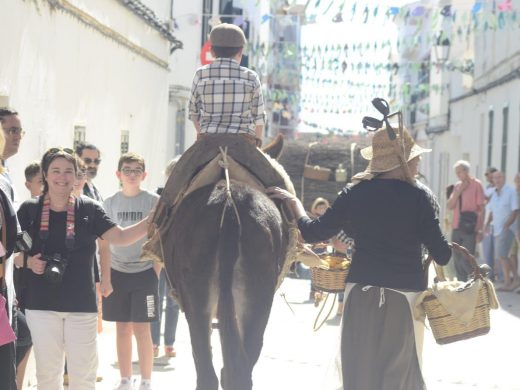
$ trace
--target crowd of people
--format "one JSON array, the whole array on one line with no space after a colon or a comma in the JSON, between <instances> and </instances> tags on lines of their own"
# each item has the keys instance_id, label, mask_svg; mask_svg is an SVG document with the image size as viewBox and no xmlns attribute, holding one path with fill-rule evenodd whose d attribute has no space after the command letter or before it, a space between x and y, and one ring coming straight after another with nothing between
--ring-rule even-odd
<instances>
[{"instance_id":1,"label":"crowd of people","mask_svg":"<svg viewBox=\"0 0 520 390\"><path fill-rule=\"evenodd\" d=\"M48 149L39 163L30 163L24 171L29 199L20 204L10 179L9 159L18 152L24 133L18 112L0 108L0 145L3 161L0 171L0 206L2 221L0 319L0 389L20 389L29 352L34 349L38 390L62 389L65 378L71 390L94 389L97 378L97 334L101 329L101 319L116 322L116 346L121 378L117 390L135 389L132 374L132 336L136 339L141 378L139 390L150 389L153 360L160 352L161 319L165 317L164 354L175 357L174 341L179 308L167 293L167 276L158 264L140 257L140 249L148 229L148 216L158 200L158 195L141 187L147 173L144 158L134 153L123 154L119 160L116 177L121 185L121 190L104 200L94 182L101 160L100 150L94 145L82 142L75 150L59 147ZM385 126L374 132L372 145L362 150L362 156L369 161L367 169L353 177L351 185L345 187L330 206L325 200L317 201L310 217L294 193L275 187L267 188L267 194L286 203L295 217L303 239L307 242L327 242L345 254L355 246L344 295L341 336L342 388L350 390L379 389L383 388L409 390L424 389L421 362L423 321L412 317L411 303L425 290L423 251L425 247L439 265L447 265L453 253L439 225L439 207L431 191L416 179L422 154L430 151L419 146L402 126L392 129L385 114ZM215 62L196 71L190 102L190 114L200 138L223 133L243 136L251 144L260 146L265 118L261 85L257 73L239 65L246 39L241 29L235 25L222 24L214 27L210 35ZM470 174L470 163L461 160L454 165L459 181L449 191L448 208L453 210L452 239L474 253L478 242L482 241L484 258L494 272L492 277L503 282L500 289L511 292L520 287L517 256L519 235L518 208L520 189L520 174L515 177L516 189L505 183L504 173L490 168L486 173L486 188ZM468 280L472 270L463 259L454 254L455 275L460 280ZM162 316L164 298L167 312Z\"/></svg>"},{"instance_id":2,"label":"crowd of people","mask_svg":"<svg viewBox=\"0 0 520 390\"><path fill-rule=\"evenodd\" d=\"M12 183L8 168L9 158L17 153L24 136L19 113L3 107L0 111L0 147L4 151L0 187L2 218L2 264L0 277L2 284L2 332L0 351L0 388L9 390L22 388L24 373L30 351L34 350L38 389L62 389L65 382L72 389L92 389L101 378L97 376L97 333L102 330L101 319L116 322L117 335L116 346L121 376L118 390L135 389L132 377L132 337L136 337L141 377L139 389L150 389L154 356L159 356L162 304L166 297L165 355L175 357L174 341L179 307L169 296L160 264L140 258L142 244L148 231L148 217L160 195L141 188L141 183L146 177L145 160L135 153L122 154L118 164L115 178L121 183L121 190L104 200L94 183L101 161L101 153L95 145L81 142L75 149L56 147L46 151L40 162L31 162L25 169L25 184L28 191L27 200L21 203ZM4 339L5 329L12 329L12 337Z\"/></svg>"},{"instance_id":3,"label":"crowd of people","mask_svg":"<svg viewBox=\"0 0 520 390\"><path fill-rule=\"evenodd\" d=\"M505 183L505 174L490 166L485 172L486 182L485 187L478 179L471 175L471 167L469 161L461 160L455 163L454 169L459 181L447 189L448 200L447 207L453 211L452 217L446 227L451 230L451 240L467 248L473 254L480 254L481 261L489 265L490 269L490 278L496 282L496 290L501 291L516 291L520 293L520 279L518 267L518 244L520 240L520 173L516 174L514 180L514 186L509 184ZM470 264L456 251L453 260L454 269L453 276L462 281L467 281L473 271ZM482 243L481 250L477 251L478 243Z\"/></svg>"}]
</instances>

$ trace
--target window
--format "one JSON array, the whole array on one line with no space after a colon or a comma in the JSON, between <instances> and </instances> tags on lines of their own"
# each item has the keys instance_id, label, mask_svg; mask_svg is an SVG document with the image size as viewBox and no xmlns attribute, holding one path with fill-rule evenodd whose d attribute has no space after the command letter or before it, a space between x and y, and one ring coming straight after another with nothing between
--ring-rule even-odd
<instances>
[{"instance_id":1,"label":"window","mask_svg":"<svg viewBox=\"0 0 520 390\"><path fill-rule=\"evenodd\" d=\"M492 161L493 141L493 129L494 115L494 111L490 110L488 114L488 140L487 161L487 167L493 166L492 165Z\"/></svg>"},{"instance_id":2,"label":"window","mask_svg":"<svg viewBox=\"0 0 520 390\"><path fill-rule=\"evenodd\" d=\"M506 172L507 164L507 150L508 144L507 146L508 138L508 123L509 109L506 105L506 107L504 107L502 111L503 121L502 142L501 153L501 171L505 173Z\"/></svg>"},{"instance_id":3,"label":"window","mask_svg":"<svg viewBox=\"0 0 520 390\"><path fill-rule=\"evenodd\" d=\"M73 149L75 150L79 143L84 142L85 142L86 136L86 127L84 126L74 126L73 145Z\"/></svg>"},{"instance_id":4,"label":"window","mask_svg":"<svg viewBox=\"0 0 520 390\"><path fill-rule=\"evenodd\" d=\"M210 28L209 22L213 13L213 0L203 0L202 21L202 38L201 47L203 46L208 39L209 38Z\"/></svg>"},{"instance_id":5,"label":"window","mask_svg":"<svg viewBox=\"0 0 520 390\"><path fill-rule=\"evenodd\" d=\"M127 153L129 150L129 131L127 130L122 130L121 133L121 139L120 148L121 154Z\"/></svg>"}]
</instances>

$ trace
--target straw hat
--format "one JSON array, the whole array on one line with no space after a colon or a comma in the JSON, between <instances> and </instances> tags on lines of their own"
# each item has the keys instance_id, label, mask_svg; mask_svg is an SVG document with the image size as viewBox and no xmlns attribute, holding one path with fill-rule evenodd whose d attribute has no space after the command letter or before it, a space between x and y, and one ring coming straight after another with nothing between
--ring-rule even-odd
<instances>
[{"instance_id":1,"label":"straw hat","mask_svg":"<svg viewBox=\"0 0 520 390\"><path fill-rule=\"evenodd\" d=\"M213 27L210 33L210 41L212 46L219 47L244 47L246 43L246 39L243 30L239 27L235 25L226 23L222 23Z\"/></svg>"},{"instance_id":2,"label":"straw hat","mask_svg":"<svg viewBox=\"0 0 520 390\"><path fill-rule=\"evenodd\" d=\"M399 134L396 130L396 141L390 140L386 128L376 130L372 139L372 146L364 148L360 151L363 158L370 161L365 173L381 173L390 171L400 166L400 161L393 143L397 141L400 146L402 143ZM414 140L406 129L403 129L403 134L405 149L405 156L407 162L424 153L432 151L416 144Z\"/></svg>"}]
</instances>

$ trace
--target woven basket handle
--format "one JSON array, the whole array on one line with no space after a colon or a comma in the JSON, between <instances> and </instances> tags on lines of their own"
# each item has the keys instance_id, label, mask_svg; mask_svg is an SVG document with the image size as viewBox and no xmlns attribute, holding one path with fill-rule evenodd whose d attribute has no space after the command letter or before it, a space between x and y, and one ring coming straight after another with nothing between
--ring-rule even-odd
<instances>
[{"instance_id":1,"label":"woven basket handle","mask_svg":"<svg viewBox=\"0 0 520 390\"><path fill-rule=\"evenodd\" d=\"M466 260L470 263L473 269L473 279L483 278L483 275L480 269L476 260L475 256L470 253L468 249L454 242L449 245L453 248L451 249L461 252ZM446 279L442 267L434 263L434 266L438 282L439 281L445 281ZM423 267L426 280L428 279L428 270L430 265L434 259L430 254L425 262L424 261Z\"/></svg>"}]
</instances>

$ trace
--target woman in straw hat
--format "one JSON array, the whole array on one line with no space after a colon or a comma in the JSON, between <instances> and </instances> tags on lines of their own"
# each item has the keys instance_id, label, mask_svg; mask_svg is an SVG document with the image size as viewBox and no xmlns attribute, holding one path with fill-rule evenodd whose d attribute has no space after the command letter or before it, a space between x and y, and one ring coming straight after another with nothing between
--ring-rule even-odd
<instances>
[{"instance_id":1,"label":"woman in straw hat","mask_svg":"<svg viewBox=\"0 0 520 390\"><path fill-rule=\"evenodd\" d=\"M451 250L439 227L439 222L428 190L413 179L418 173L418 166L422 154L430 151L419 146L405 129L397 131L388 126L373 133L372 146L362 149L362 156L369 161L367 170L353 177L353 185L346 187L322 217L313 221L307 216L301 202L293 195L277 187L267 190L271 197L284 200L297 217L299 229L307 242L323 241L335 235L342 229L356 241L356 248L347 281L341 338L341 369L344 390L388 389L397 390L416 390L425 388L421 370L423 323L412 316L411 304L418 293L426 288L421 252L423 244L438 263L444 265L450 260Z\"/></svg>"}]
</instances>

